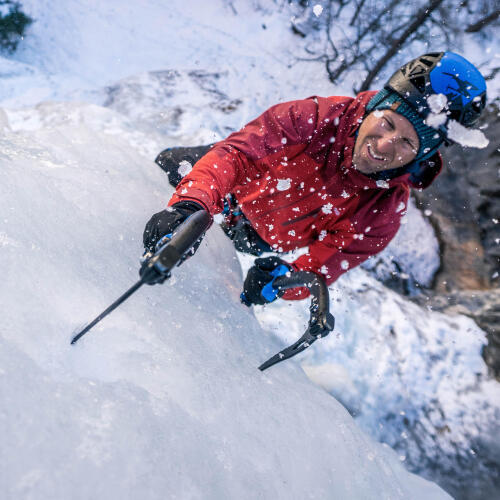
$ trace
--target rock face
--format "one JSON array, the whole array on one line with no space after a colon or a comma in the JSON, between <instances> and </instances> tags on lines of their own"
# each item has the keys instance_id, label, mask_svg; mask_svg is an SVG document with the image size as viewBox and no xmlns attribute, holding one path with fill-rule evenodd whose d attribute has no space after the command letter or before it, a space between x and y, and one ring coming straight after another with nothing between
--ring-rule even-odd
<instances>
[{"instance_id":1,"label":"rock face","mask_svg":"<svg viewBox=\"0 0 500 500\"><path fill-rule=\"evenodd\" d=\"M445 167L438 181L425 191L415 193L420 208L426 213L435 229L441 247L441 267L436 274L432 288L434 292L433 305L441 310L459 311L472 317L488 333L488 343L482 355L495 377L500 378L500 174L500 155L497 140L500 134L499 101L495 101L486 111L481 126L491 143L484 149L462 148L458 145L443 149Z\"/></svg>"}]
</instances>

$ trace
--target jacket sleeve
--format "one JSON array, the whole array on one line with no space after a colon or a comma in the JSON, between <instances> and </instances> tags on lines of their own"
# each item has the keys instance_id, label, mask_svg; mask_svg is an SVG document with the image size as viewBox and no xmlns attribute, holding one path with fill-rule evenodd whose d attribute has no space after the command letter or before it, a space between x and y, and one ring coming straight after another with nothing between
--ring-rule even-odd
<instances>
[{"instance_id":1,"label":"jacket sleeve","mask_svg":"<svg viewBox=\"0 0 500 500\"><path fill-rule=\"evenodd\" d=\"M409 190L405 190L396 200L392 200L391 206L387 208L388 213L386 217L378 219L374 218L371 226L365 221L347 221L331 231L325 230L314 243L310 245L307 254L302 255L292 263L293 269L311 271L322 276L328 285L332 284L345 272L359 265L372 256L382 251L395 236L400 226L401 217L405 212L401 211L396 212L394 207L402 202L407 206L409 195ZM307 297L311 294L307 288L288 289L282 297L287 300L299 300Z\"/></svg>"},{"instance_id":2,"label":"jacket sleeve","mask_svg":"<svg viewBox=\"0 0 500 500\"><path fill-rule=\"evenodd\" d=\"M315 97L301 100L274 105L239 131L232 134L226 139L218 143L196 163L191 172L182 179L170 201L169 205L185 200L195 201L205 207L212 214L223 211L223 200L235 185L243 184L261 176L267 170L270 157L282 158L285 148L288 155L292 151L297 152L306 147L315 132L318 120L318 105ZM262 161L266 158L267 162Z\"/></svg>"}]
</instances>

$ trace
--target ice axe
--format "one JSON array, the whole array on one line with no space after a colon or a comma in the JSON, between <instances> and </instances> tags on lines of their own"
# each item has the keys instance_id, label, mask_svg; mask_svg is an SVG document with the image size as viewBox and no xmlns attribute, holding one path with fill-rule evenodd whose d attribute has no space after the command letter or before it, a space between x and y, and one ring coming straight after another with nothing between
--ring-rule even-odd
<instances>
[{"instance_id":1,"label":"ice axe","mask_svg":"<svg viewBox=\"0 0 500 500\"><path fill-rule=\"evenodd\" d=\"M296 355L304 350L317 340L326 336L334 329L335 320L333 316L329 311L329 292L326 283L322 277L312 272L304 271L297 271L275 277L272 283L273 289L286 289L304 286L309 288L312 298L310 306L310 319L305 333L293 344L274 355L260 366L259 370L263 371L272 366Z\"/></svg>"},{"instance_id":2,"label":"ice axe","mask_svg":"<svg viewBox=\"0 0 500 500\"><path fill-rule=\"evenodd\" d=\"M189 217L174 230L173 234L164 240L164 244L160 245L157 251L153 254L144 262L141 278L112 304L76 335L72 339L71 344L74 344L94 326L115 309L143 285L148 283L152 279L156 278L160 275L167 279L169 278L173 268L180 264L183 259L189 251L210 226L212 220L207 211L199 210Z\"/></svg>"}]
</instances>

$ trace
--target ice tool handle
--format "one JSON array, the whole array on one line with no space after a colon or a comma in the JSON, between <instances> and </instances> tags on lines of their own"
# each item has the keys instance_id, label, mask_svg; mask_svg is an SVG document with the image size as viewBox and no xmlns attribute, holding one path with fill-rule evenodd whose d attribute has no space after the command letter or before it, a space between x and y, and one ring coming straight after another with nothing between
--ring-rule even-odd
<instances>
[{"instance_id":1,"label":"ice tool handle","mask_svg":"<svg viewBox=\"0 0 500 500\"><path fill-rule=\"evenodd\" d=\"M310 308L310 317L307 329L303 336L290 346L284 349L272 357L258 368L263 371L275 364L290 358L303 351L318 339L327 336L334 328L335 321L333 316L329 311L329 291L323 278L315 273L304 271L297 271L289 274L276 277L274 281L274 287L282 289L296 288L302 286L308 286L312 297Z\"/></svg>"},{"instance_id":2,"label":"ice tool handle","mask_svg":"<svg viewBox=\"0 0 500 500\"><path fill-rule=\"evenodd\" d=\"M185 255L195 244L211 225L211 216L204 210L199 210L188 217L183 223L178 226L168 238L161 238L159 247L151 258L147 260L141 279L142 283L147 283L149 278L155 276L159 273L168 277L172 269L180 263Z\"/></svg>"}]
</instances>

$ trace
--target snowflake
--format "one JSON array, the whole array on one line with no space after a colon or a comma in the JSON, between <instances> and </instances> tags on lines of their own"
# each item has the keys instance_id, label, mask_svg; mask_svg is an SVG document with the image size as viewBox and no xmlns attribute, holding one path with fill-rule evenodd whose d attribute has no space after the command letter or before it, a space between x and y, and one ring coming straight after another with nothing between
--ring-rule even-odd
<instances>
[{"instance_id":1,"label":"snowflake","mask_svg":"<svg viewBox=\"0 0 500 500\"><path fill-rule=\"evenodd\" d=\"M327 273L328 275L328 268L324 265L323 265L320 270L321 273L326 275Z\"/></svg>"},{"instance_id":2,"label":"snowflake","mask_svg":"<svg viewBox=\"0 0 500 500\"><path fill-rule=\"evenodd\" d=\"M342 197L345 198L349 198L350 195L344 190L343 191L341 194Z\"/></svg>"},{"instance_id":3,"label":"snowflake","mask_svg":"<svg viewBox=\"0 0 500 500\"><path fill-rule=\"evenodd\" d=\"M404 202L400 202L396 210L396 213L398 213L402 211L406 208L406 206Z\"/></svg>"},{"instance_id":4,"label":"snowflake","mask_svg":"<svg viewBox=\"0 0 500 500\"><path fill-rule=\"evenodd\" d=\"M390 187L388 182L384 180L377 180L376 183L377 187L387 189Z\"/></svg>"},{"instance_id":5,"label":"snowflake","mask_svg":"<svg viewBox=\"0 0 500 500\"><path fill-rule=\"evenodd\" d=\"M183 160L179 163L178 172L181 177L183 177L192 171L192 164L189 162L185 160Z\"/></svg>"},{"instance_id":6,"label":"snowflake","mask_svg":"<svg viewBox=\"0 0 500 500\"><path fill-rule=\"evenodd\" d=\"M291 179L289 178L285 179L278 179L277 188L278 191L285 191L289 189L290 189L291 183Z\"/></svg>"},{"instance_id":7,"label":"snowflake","mask_svg":"<svg viewBox=\"0 0 500 500\"><path fill-rule=\"evenodd\" d=\"M327 236L327 232L326 230L322 230L319 235L318 238L319 241L323 241L326 237Z\"/></svg>"},{"instance_id":8,"label":"snowflake","mask_svg":"<svg viewBox=\"0 0 500 500\"><path fill-rule=\"evenodd\" d=\"M342 260L340 264L340 267L344 270L348 270L349 268L349 264L347 260Z\"/></svg>"},{"instance_id":9,"label":"snowflake","mask_svg":"<svg viewBox=\"0 0 500 500\"><path fill-rule=\"evenodd\" d=\"M322 212L326 214L331 214L332 212L333 207L332 203L328 203L322 206Z\"/></svg>"},{"instance_id":10,"label":"snowflake","mask_svg":"<svg viewBox=\"0 0 500 500\"><path fill-rule=\"evenodd\" d=\"M296 234L294 230L290 230L288 233L288 235L293 236L297 235Z\"/></svg>"},{"instance_id":11,"label":"snowflake","mask_svg":"<svg viewBox=\"0 0 500 500\"><path fill-rule=\"evenodd\" d=\"M315 4L313 8L313 13L314 13L316 17L318 17L322 14L323 10L323 6L319 5L321 4Z\"/></svg>"},{"instance_id":12,"label":"snowflake","mask_svg":"<svg viewBox=\"0 0 500 500\"><path fill-rule=\"evenodd\" d=\"M428 96L427 98L427 102L432 113L440 113L447 105L448 104L446 96L444 94L438 93L440 94L433 94Z\"/></svg>"}]
</instances>

